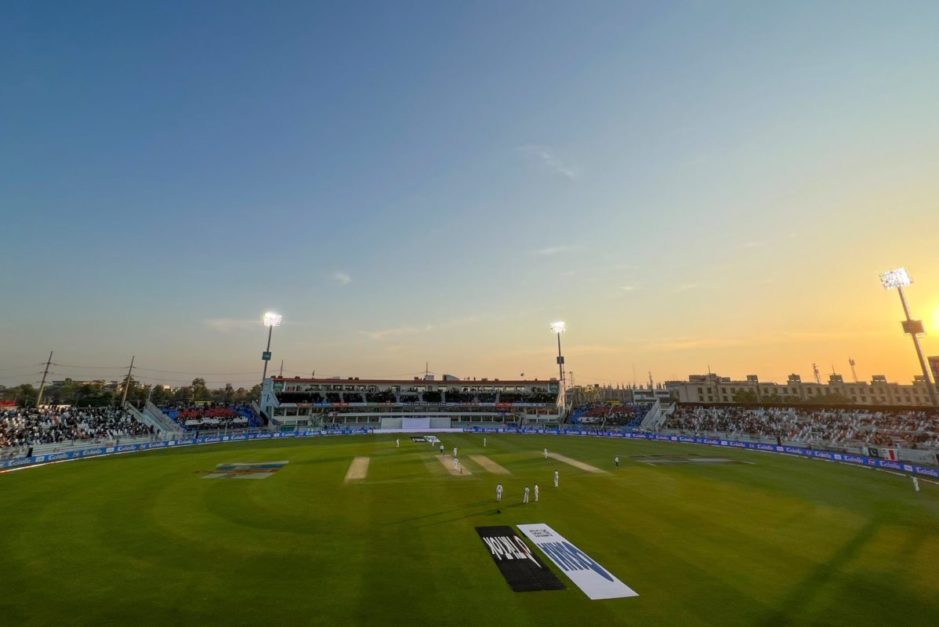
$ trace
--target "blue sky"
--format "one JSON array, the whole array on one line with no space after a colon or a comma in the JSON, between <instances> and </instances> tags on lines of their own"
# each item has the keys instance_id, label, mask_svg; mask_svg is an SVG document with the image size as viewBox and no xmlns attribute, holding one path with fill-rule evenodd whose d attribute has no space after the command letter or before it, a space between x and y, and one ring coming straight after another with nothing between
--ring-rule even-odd
<instances>
[{"instance_id":1,"label":"blue sky","mask_svg":"<svg viewBox=\"0 0 939 627\"><path fill-rule=\"evenodd\" d=\"M939 42L939 5L929 3L799 2L377 3L28 3L6 3L0 11L0 206L3 237L1 252L0 385L27 380L50 348L63 364L106 367L136 358L175 384L195 371L250 384L264 337L258 319L265 308L283 311L286 325L275 332L275 356L292 373L410 376L424 367L469 376L548 376L554 371L548 321L568 320L569 365L583 382L627 382L651 369L657 380L712 369L739 377L753 371L772 379L856 357L862 377L881 372L907 381L917 368L906 339L897 332L898 304L878 287L876 272L906 263L917 282L909 296L928 326L939 323L939 176ZM94 371L62 368L58 375L89 376Z\"/></svg>"}]
</instances>

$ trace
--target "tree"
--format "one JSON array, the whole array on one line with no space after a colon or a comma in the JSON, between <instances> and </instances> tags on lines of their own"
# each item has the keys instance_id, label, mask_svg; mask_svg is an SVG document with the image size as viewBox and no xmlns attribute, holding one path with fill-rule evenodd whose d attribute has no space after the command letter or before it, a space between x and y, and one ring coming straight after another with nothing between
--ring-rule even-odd
<instances>
[{"instance_id":1,"label":"tree","mask_svg":"<svg viewBox=\"0 0 939 627\"><path fill-rule=\"evenodd\" d=\"M178 403L187 403L193 399L193 391L191 387L187 386L183 386L173 391L172 398L173 402Z\"/></svg>"},{"instance_id":2,"label":"tree","mask_svg":"<svg viewBox=\"0 0 939 627\"><path fill-rule=\"evenodd\" d=\"M855 401L837 392L831 392L820 396L808 397L805 399L804 403L810 405L822 405L831 406L850 405L854 404Z\"/></svg>"},{"instance_id":3,"label":"tree","mask_svg":"<svg viewBox=\"0 0 939 627\"><path fill-rule=\"evenodd\" d=\"M153 404L158 405L164 404L168 401L172 400L172 393L162 385L155 385L150 395L150 399Z\"/></svg>"},{"instance_id":4,"label":"tree","mask_svg":"<svg viewBox=\"0 0 939 627\"><path fill-rule=\"evenodd\" d=\"M14 399L18 406L22 407L35 405L38 395L38 391L30 384L23 384L13 388L14 394Z\"/></svg>"},{"instance_id":5,"label":"tree","mask_svg":"<svg viewBox=\"0 0 939 627\"><path fill-rule=\"evenodd\" d=\"M191 385L192 391L192 399L195 401L199 401L210 400L210 394L204 378L194 378Z\"/></svg>"},{"instance_id":6,"label":"tree","mask_svg":"<svg viewBox=\"0 0 939 627\"><path fill-rule=\"evenodd\" d=\"M741 389L734 393L733 399L734 403L756 403L758 402L756 394L753 390Z\"/></svg>"}]
</instances>

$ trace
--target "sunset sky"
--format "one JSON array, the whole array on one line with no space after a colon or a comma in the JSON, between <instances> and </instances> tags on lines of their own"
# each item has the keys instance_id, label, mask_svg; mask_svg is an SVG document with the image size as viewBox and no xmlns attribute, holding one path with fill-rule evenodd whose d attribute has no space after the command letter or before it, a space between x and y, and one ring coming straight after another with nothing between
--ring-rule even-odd
<instances>
[{"instance_id":1,"label":"sunset sky","mask_svg":"<svg viewBox=\"0 0 939 627\"><path fill-rule=\"evenodd\" d=\"M919 371L896 294L881 289L878 273L903 265L913 277L909 303L927 326L926 353L939 354L939 8L937 2L304 2L74 3L4 2L0 19L0 386L38 381L39 364L55 349L54 377L118 379L133 353L144 381L182 384L201 374L212 384L258 382L266 333L259 318L269 308L285 315L273 336L274 370L284 359L286 374L411 377L429 369L466 377L556 376L551 321L566 320L565 353L577 384L664 381L710 370L728 376L779 380L794 372L810 380L812 364L850 376L849 356L864 380L877 373L908 383Z\"/></svg>"}]
</instances>

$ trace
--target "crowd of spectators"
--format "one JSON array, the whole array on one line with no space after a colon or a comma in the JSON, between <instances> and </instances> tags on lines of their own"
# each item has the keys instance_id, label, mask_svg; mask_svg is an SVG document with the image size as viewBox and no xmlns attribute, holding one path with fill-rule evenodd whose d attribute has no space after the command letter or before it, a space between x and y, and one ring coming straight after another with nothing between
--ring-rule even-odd
<instances>
[{"instance_id":1,"label":"crowd of spectators","mask_svg":"<svg viewBox=\"0 0 939 627\"><path fill-rule=\"evenodd\" d=\"M569 421L575 424L590 425L638 427L649 408L649 405L614 403L606 403L598 402L585 404L574 408L571 412Z\"/></svg>"},{"instance_id":2,"label":"crowd of spectators","mask_svg":"<svg viewBox=\"0 0 939 627\"><path fill-rule=\"evenodd\" d=\"M189 405L170 407L161 407L161 411L181 426L187 429L204 430L232 429L256 427L262 426L259 418L251 406L240 404L233 405L217 403L199 405Z\"/></svg>"},{"instance_id":3,"label":"crowd of spectators","mask_svg":"<svg viewBox=\"0 0 939 627\"><path fill-rule=\"evenodd\" d=\"M42 409L14 409L0 412L0 448L33 446L38 444L67 443L78 441L87 441L114 440L119 438L148 436L153 433L152 428L140 422L131 414L121 409L108 407L96 408L79 408L62 406Z\"/></svg>"},{"instance_id":4,"label":"crowd of spectators","mask_svg":"<svg viewBox=\"0 0 939 627\"><path fill-rule=\"evenodd\" d=\"M932 410L890 410L776 407L711 406L679 405L663 426L688 434L720 433L729 436L744 436L774 439L785 442L821 443L839 445L864 445L926 449L939 448L939 412Z\"/></svg>"}]
</instances>

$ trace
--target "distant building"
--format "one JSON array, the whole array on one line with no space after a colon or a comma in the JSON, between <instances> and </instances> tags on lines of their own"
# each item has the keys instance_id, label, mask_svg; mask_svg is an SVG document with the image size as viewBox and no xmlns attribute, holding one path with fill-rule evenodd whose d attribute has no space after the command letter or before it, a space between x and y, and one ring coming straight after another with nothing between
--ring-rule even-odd
<instances>
[{"instance_id":1,"label":"distant building","mask_svg":"<svg viewBox=\"0 0 939 627\"><path fill-rule=\"evenodd\" d=\"M929 391L923 376L915 376L912 384L902 384L888 381L884 375L874 375L870 382L845 382L841 375L831 374L827 383L803 382L798 374L791 374L786 383L761 382L756 375L748 375L745 380L736 381L714 374L689 375L688 381L667 381L665 386L679 402L694 403L732 404L745 397L752 402L801 402L833 395L837 395L856 405L913 406L930 406Z\"/></svg>"},{"instance_id":2,"label":"distant building","mask_svg":"<svg viewBox=\"0 0 939 627\"><path fill-rule=\"evenodd\" d=\"M674 395L661 384L655 387L625 386L618 386L594 384L595 385L579 385L567 389L568 405L575 406L590 403L652 403L656 401L670 401Z\"/></svg>"}]
</instances>

